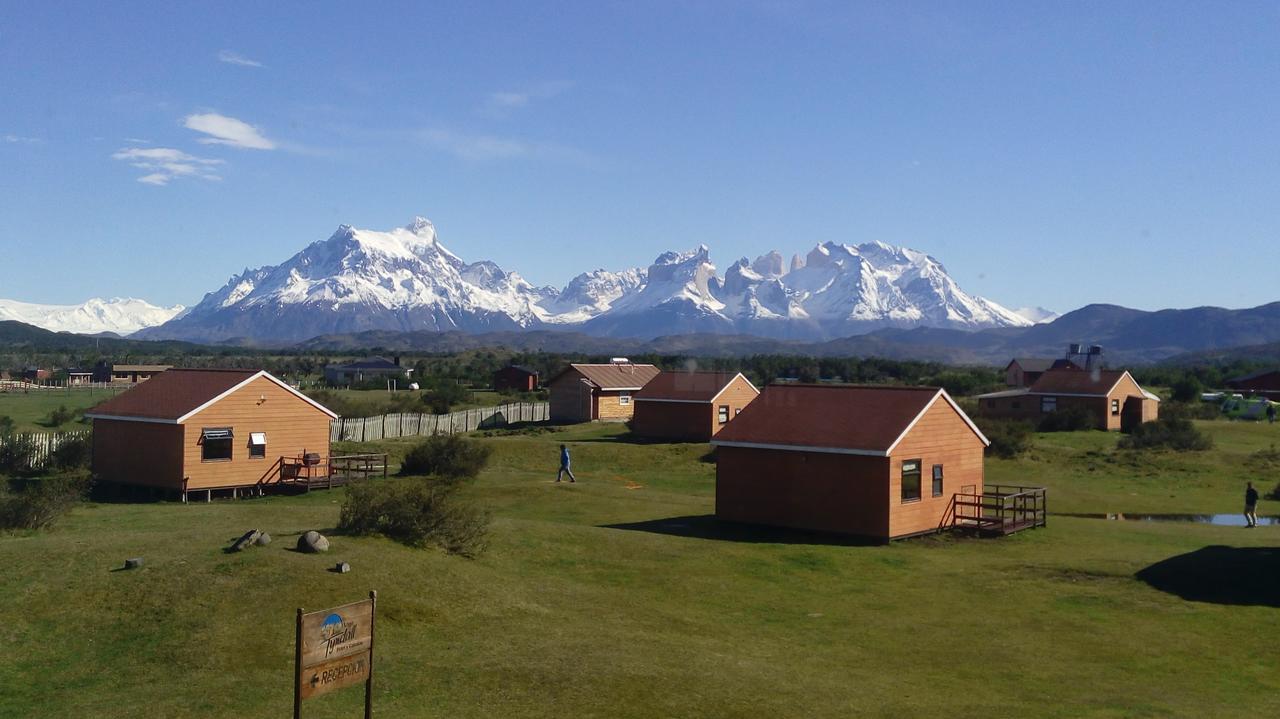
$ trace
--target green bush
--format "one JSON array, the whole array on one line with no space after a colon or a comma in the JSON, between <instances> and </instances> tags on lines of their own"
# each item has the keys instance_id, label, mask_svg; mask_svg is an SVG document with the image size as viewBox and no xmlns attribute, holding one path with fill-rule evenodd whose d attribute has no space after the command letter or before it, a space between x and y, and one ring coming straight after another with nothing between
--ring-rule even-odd
<instances>
[{"instance_id":1,"label":"green bush","mask_svg":"<svg viewBox=\"0 0 1280 719\"><path fill-rule=\"evenodd\" d=\"M50 464L53 469L60 471L65 471L88 468L91 460L92 450L92 443L90 437L80 436L65 440L55 449L50 453Z\"/></svg>"},{"instance_id":2,"label":"green bush","mask_svg":"<svg viewBox=\"0 0 1280 719\"><path fill-rule=\"evenodd\" d=\"M409 450L401 463L400 475L433 475L450 480L473 478L486 466L492 450L489 445L458 435L435 435L424 440Z\"/></svg>"},{"instance_id":3,"label":"green bush","mask_svg":"<svg viewBox=\"0 0 1280 719\"><path fill-rule=\"evenodd\" d=\"M487 545L488 513L459 497L457 483L438 480L412 479L398 482L363 480L349 485L340 511L339 530L357 535L380 534L414 547L437 545L449 553L469 557L477 556Z\"/></svg>"},{"instance_id":4,"label":"green bush","mask_svg":"<svg viewBox=\"0 0 1280 719\"><path fill-rule=\"evenodd\" d=\"M1173 416L1165 416L1156 421L1140 424L1129 434L1120 439L1118 446L1123 449L1171 449L1179 451L1203 451L1213 447L1212 439L1198 430L1189 419Z\"/></svg>"},{"instance_id":5,"label":"green bush","mask_svg":"<svg viewBox=\"0 0 1280 719\"><path fill-rule=\"evenodd\" d=\"M1032 446L1032 428L1030 423L1022 420L1002 419L983 419L980 423L980 429L990 442L986 450L987 454L1002 458L1014 458L1030 450Z\"/></svg>"},{"instance_id":6,"label":"green bush","mask_svg":"<svg viewBox=\"0 0 1280 719\"><path fill-rule=\"evenodd\" d=\"M15 421L10 417L6 415L0 415L0 436L4 436L13 433L15 426Z\"/></svg>"},{"instance_id":7,"label":"green bush","mask_svg":"<svg viewBox=\"0 0 1280 719\"><path fill-rule=\"evenodd\" d=\"M13 475L28 472L36 451L35 443L30 436L16 434L7 436L4 442L0 447L0 475L6 474Z\"/></svg>"},{"instance_id":8,"label":"green bush","mask_svg":"<svg viewBox=\"0 0 1280 719\"><path fill-rule=\"evenodd\" d=\"M431 412L435 414L448 414L454 406L469 401L472 396L470 391L457 382L442 380L433 382L422 395L422 402L427 405Z\"/></svg>"},{"instance_id":9,"label":"green bush","mask_svg":"<svg viewBox=\"0 0 1280 719\"><path fill-rule=\"evenodd\" d=\"M1199 379L1192 375L1186 375L1174 382L1171 386L1171 399L1177 402L1182 402L1186 403L1199 401L1204 388Z\"/></svg>"},{"instance_id":10,"label":"green bush","mask_svg":"<svg viewBox=\"0 0 1280 719\"><path fill-rule=\"evenodd\" d=\"M1070 405L1044 415L1036 427L1038 432L1067 432L1089 430L1097 427L1097 421L1094 414L1083 407L1078 405Z\"/></svg>"},{"instance_id":11,"label":"green bush","mask_svg":"<svg viewBox=\"0 0 1280 719\"><path fill-rule=\"evenodd\" d=\"M51 411L47 418L43 422L44 425L50 427L58 427L72 421L76 416L76 412L60 405L59 407Z\"/></svg>"},{"instance_id":12,"label":"green bush","mask_svg":"<svg viewBox=\"0 0 1280 719\"><path fill-rule=\"evenodd\" d=\"M85 475L63 475L44 479L27 481L16 491L0 484L0 529L11 530L34 530L47 528L52 525L84 497L90 485Z\"/></svg>"}]
</instances>

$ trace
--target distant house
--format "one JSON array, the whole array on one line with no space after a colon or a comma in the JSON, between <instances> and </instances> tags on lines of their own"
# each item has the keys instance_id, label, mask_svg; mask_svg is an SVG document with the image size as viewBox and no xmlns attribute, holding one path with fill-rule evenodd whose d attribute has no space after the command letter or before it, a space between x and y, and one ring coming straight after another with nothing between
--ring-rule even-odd
<instances>
[{"instance_id":1,"label":"distant house","mask_svg":"<svg viewBox=\"0 0 1280 719\"><path fill-rule=\"evenodd\" d=\"M170 365L119 364L115 364L110 367L109 381L118 384L135 384L146 381L155 376L170 369Z\"/></svg>"},{"instance_id":2,"label":"distant house","mask_svg":"<svg viewBox=\"0 0 1280 719\"><path fill-rule=\"evenodd\" d=\"M1280 370L1273 369L1256 372L1246 375L1229 379L1224 382L1227 388L1239 393L1258 395L1274 401L1280 399Z\"/></svg>"},{"instance_id":3,"label":"distant house","mask_svg":"<svg viewBox=\"0 0 1280 719\"><path fill-rule=\"evenodd\" d=\"M517 365L510 365L494 372L493 377L493 386L496 391L507 391L530 392L535 391L539 384L539 372L529 367Z\"/></svg>"},{"instance_id":4,"label":"distant house","mask_svg":"<svg viewBox=\"0 0 1280 719\"><path fill-rule=\"evenodd\" d=\"M633 396L661 372L652 364L636 364L623 360L605 364L573 364L558 374L548 383L550 420L557 423L575 423L593 421L625 421L631 419L634 411Z\"/></svg>"},{"instance_id":5,"label":"distant house","mask_svg":"<svg viewBox=\"0 0 1280 719\"><path fill-rule=\"evenodd\" d=\"M93 420L93 472L100 480L118 484L147 486L180 493L255 488L278 482L308 454L314 454L319 462L328 461L330 421L338 416L263 370L170 369L92 408L85 416Z\"/></svg>"},{"instance_id":6,"label":"distant house","mask_svg":"<svg viewBox=\"0 0 1280 719\"><path fill-rule=\"evenodd\" d=\"M28 366L23 369L22 375L22 379L29 382L37 382L47 380L51 378L52 374L51 370L34 366Z\"/></svg>"},{"instance_id":7,"label":"distant house","mask_svg":"<svg viewBox=\"0 0 1280 719\"><path fill-rule=\"evenodd\" d=\"M705 442L713 437L759 395L759 390L740 373L692 372L662 372L646 384L634 397L635 407L631 428L635 435L652 438Z\"/></svg>"},{"instance_id":8,"label":"distant house","mask_svg":"<svg viewBox=\"0 0 1280 719\"><path fill-rule=\"evenodd\" d=\"M921 387L803 385L770 385L711 441L716 450L716 517L726 520L846 534L888 540L949 528L954 513L953 496L961 492L980 496L984 491L984 452L989 441L943 389Z\"/></svg>"},{"instance_id":9,"label":"distant house","mask_svg":"<svg viewBox=\"0 0 1280 719\"><path fill-rule=\"evenodd\" d=\"M412 368L402 367L398 356L390 360L380 356L373 356L343 365L329 365L324 368L324 375L327 382L334 385L355 384L369 381L395 379L404 381L413 372Z\"/></svg>"},{"instance_id":10,"label":"distant house","mask_svg":"<svg viewBox=\"0 0 1280 719\"><path fill-rule=\"evenodd\" d=\"M1013 358L1005 368L1005 384L1010 387L1028 387L1035 383L1046 371L1053 369L1079 369L1080 367L1070 359L1060 358L1056 359L1040 358Z\"/></svg>"},{"instance_id":11,"label":"distant house","mask_svg":"<svg viewBox=\"0 0 1280 719\"><path fill-rule=\"evenodd\" d=\"M68 384L72 386L91 384L94 380L94 374L92 370L72 369L67 369L68 380Z\"/></svg>"},{"instance_id":12,"label":"distant house","mask_svg":"<svg viewBox=\"0 0 1280 719\"><path fill-rule=\"evenodd\" d=\"M1160 398L1140 386L1126 370L1053 369L1045 372L1029 387L984 394L977 397L980 415L988 417L1039 420L1044 415L1070 407L1082 407L1094 416L1097 429L1127 431L1138 424L1158 419Z\"/></svg>"}]
</instances>

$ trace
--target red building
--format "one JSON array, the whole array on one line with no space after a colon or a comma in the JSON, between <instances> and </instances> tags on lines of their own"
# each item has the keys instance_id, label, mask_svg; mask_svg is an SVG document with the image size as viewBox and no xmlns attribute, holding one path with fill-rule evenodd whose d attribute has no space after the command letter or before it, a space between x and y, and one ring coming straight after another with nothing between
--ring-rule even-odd
<instances>
[{"instance_id":1,"label":"red building","mask_svg":"<svg viewBox=\"0 0 1280 719\"><path fill-rule=\"evenodd\" d=\"M634 435L651 438L706 442L717 434L752 401L759 395L759 391L740 373L692 372L663 372L646 384L635 396L635 409L631 427Z\"/></svg>"},{"instance_id":2,"label":"red building","mask_svg":"<svg viewBox=\"0 0 1280 719\"><path fill-rule=\"evenodd\" d=\"M1248 394L1258 395L1274 401L1280 400L1280 370L1266 370L1226 380L1224 384L1233 391Z\"/></svg>"},{"instance_id":3,"label":"red building","mask_svg":"<svg viewBox=\"0 0 1280 719\"><path fill-rule=\"evenodd\" d=\"M507 391L530 392L535 391L539 385L539 375L538 371L528 367L517 365L510 365L494 372L493 377L493 386L496 391Z\"/></svg>"}]
</instances>

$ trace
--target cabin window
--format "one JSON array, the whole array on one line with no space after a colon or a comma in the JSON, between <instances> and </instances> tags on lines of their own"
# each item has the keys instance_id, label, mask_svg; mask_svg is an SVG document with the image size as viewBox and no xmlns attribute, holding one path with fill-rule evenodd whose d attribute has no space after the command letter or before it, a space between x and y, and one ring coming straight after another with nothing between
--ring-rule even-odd
<instances>
[{"instance_id":1,"label":"cabin window","mask_svg":"<svg viewBox=\"0 0 1280 719\"><path fill-rule=\"evenodd\" d=\"M917 501L921 499L921 460L907 460L902 463L901 492L901 502Z\"/></svg>"},{"instance_id":2,"label":"cabin window","mask_svg":"<svg viewBox=\"0 0 1280 719\"><path fill-rule=\"evenodd\" d=\"M249 458L265 458L266 454L266 437L265 433L259 432L250 432L249 453Z\"/></svg>"},{"instance_id":3,"label":"cabin window","mask_svg":"<svg viewBox=\"0 0 1280 719\"><path fill-rule=\"evenodd\" d=\"M1057 397L1046 396L1041 398L1041 413L1048 413L1055 412L1057 407Z\"/></svg>"},{"instance_id":4,"label":"cabin window","mask_svg":"<svg viewBox=\"0 0 1280 719\"><path fill-rule=\"evenodd\" d=\"M1115 416L1119 415L1121 412L1119 399L1111 399L1111 414Z\"/></svg>"},{"instance_id":5,"label":"cabin window","mask_svg":"<svg viewBox=\"0 0 1280 719\"><path fill-rule=\"evenodd\" d=\"M932 468L932 497L940 497L943 493L943 465L939 464L935 464Z\"/></svg>"},{"instance_id":6,"label":"cabin window","mask_svg":"<svg viewBox=\"0 0 1280 719\"><path fill-rule=\"evenodd\" d=\"M202 430L201 443L201 461L224 461L233 459L233 431L229 428L207 428Z\"/></svg>"},{"instance_id":7,"label":"cabin window","mask_svg":"<svg viewBox=\"0 0 1280 719\"><path fill-rule=\"evenodd\" d=\"M618 395L619 404L624 406L631 404L631 396L630 392L620 392L619 397Z\"/></svg>"},{"instance_id":8,"label":"cabin window","mask_svg":"<svg viewBox=\"0 0 1280 719\"><path fill-rule=\"evenodd\" d=\"M725 405L720 405L717 412L718 418L718 422L722 424L729 422L729 406Z\"/></svg>"}]
</instances>

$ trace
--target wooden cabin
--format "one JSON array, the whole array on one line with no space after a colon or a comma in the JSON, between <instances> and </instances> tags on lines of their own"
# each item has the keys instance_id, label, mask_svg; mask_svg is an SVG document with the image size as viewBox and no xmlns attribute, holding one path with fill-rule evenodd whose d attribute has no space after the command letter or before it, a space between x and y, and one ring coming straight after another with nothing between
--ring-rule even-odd
<instances>
[{"instance_id":1,"label":"wooden cabin","mask_svg":"<svg viewBox=\"0 0 1280 719\"><path fill-rule=\"evenodd\" d=\"M1081 407L1093 415L1096 428L1109 431L1124 430L1158 418L1160 398L1140 386L1126 370L1106 370L1057 369L1047 371L1029 387L984 394L977 397L980 416L987 417L1021 419L1039 421L1044 415L1070 407Z\"/></svg>"},{"instance_id":2,"label":"wooden cabin","mask_svg":"<svg viewBox=\"0 0 1280 719\"><path fill-rule=\"evenodd\" d=\"M1271 369L1257 372L1242 376L1232 378L1224 381L1225 386L1235 392L1250 395L1257 395L1273 401L1280 401L1280 370Z\"/></svg>"},{"instance_id":3,"label":"wooden cabin","mask_svg":"<svg viewBox=\"0 0 1280 719\"><path fill-rule=\"evenodd\" d=\"M634 411L633 396L661 372L652 364L636 364L625 361L615 361L607 364L572 364L548 382L550 420L555 423L578 423L592 421L626 421L632 418Z\"/></svg>"},{"instance_id":4,"label":"wooden cabin","mask_svg":"<svg viewBox=\"0 0 1280 719\"><path fill-rule=\"evenodd\" d=\"M1010 387L1028 387L1035 383L1046 371L1058 369L1080 369L1080 366L1068 358L1051 359L1047 358L1014 358L1005 366L1005 384Z\"/></svg>"},{"instance_id":5,"label":"wooden cabin","mask_svg":"<svg viewBox=\"0 0 1280 719\"><path fill-rule=\"evenodd\" d=\"M333 385L345 385L388 380L408 380L414 369L402 366L399 355L390 360L375 355L342 365L329 365L324 368L325 381Z\"/></svg>"},{"instance_id":6,"label":"wooden cabin","mask_svg":"<svg viewBox=\"0 0 1280 719\"><path fill-rule=\"evenodd\" d=\"M493 386L495 391L505 391L532 392L538 389L539 383L539 372L533 368L517 365L510 365L494 372L493 377Z\"/></svg>"},{"instance_id":7,"label":"wooden cabin","mask_svg":"<svg viewBox=\"0 0 1280 719\"><path fill-rule=\"evenodd\" d=\"M108 381L118 384L135 384L146 381L155 376L170 369L170 365L113 364L110 368Z\"/></svg>"},{"instance_id":8,"label":"wooden cabin","mask_svg":"<svg viewBox=\"0 0 1280 719\"><path fill-rule=\"evenodd\" d=\"M984 451L989 442L944 389L923 387L806 385L770 385L711 441L716 450L716 516L723 520L844 534L887 540L950 528L954 521L954 496L984 496Z\"/></svg>"},{"instance_id":9,"label":"wooden cabin","mask_svg":"<svg viewBox=\"0 0 1280 719\"><path fill-rule=\"evenodd\" d=\"M206 497L215 490L244 490L296 479L301 467L328 466L330 423L337 415L265 371L230 369L170 369L90 409L85 416L93 420L93 472L100 480L116 484L145 486L179 493L206 490Z\"/></svg>"},{"instance_id":10,"label":"wooden cabin","mask_svg":"<svg viewBox=\"0 0 1280 719\"><path fill-rule=\"evenodd\" d=\"M633 434L643 437L683 441L705 442L711 439L759 395L759 390L740 373L692 372L662 372L641 389L634 398L635 406L631 427Z\"/></svg>"}]
</instances>

